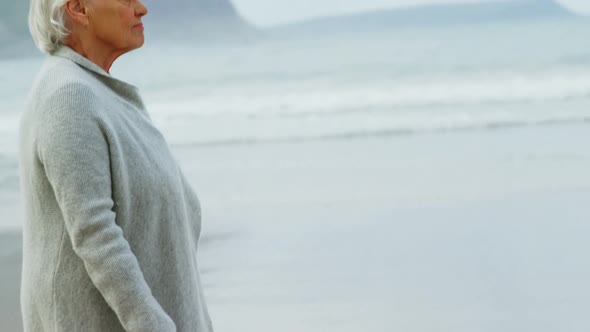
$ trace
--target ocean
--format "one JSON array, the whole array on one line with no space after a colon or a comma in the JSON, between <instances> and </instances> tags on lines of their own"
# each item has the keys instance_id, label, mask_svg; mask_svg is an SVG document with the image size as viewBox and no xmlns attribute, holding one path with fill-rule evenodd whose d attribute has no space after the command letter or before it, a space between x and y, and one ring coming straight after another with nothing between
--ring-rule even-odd
<instances>
[{"instance_id":1,"label":"ocean","mask_svg":"<svg viewBox=\"0 0 590 332\"><path fill-rule=\"evenodd\" d=\"M238 45L209 47L150 40L148 26L146 47L122 57L115 64L110 73L139 87L154 121L173 146L197 146L350 139L377 136L397 136L464 131L485 131L511 127L528 127L584 123L590 120L590 48L587 41L590 21L581 19L521 21L437 27L403 27L365 33L346 31L337 34L321 35L314 39L284 38L269 34L266 40ZM14 192L18 188L16 153L17 124L27 92L43 58L39 58L0 59L0 161L0 191ZM20 221L11 218L0 222L0 229L19 227Z\"/></svg>"},{"instance_id":2,"label":"ocean","mask_svg":"<svg viewBox=\"0 0 590 332\"><path fill-rule=\"evenodd\" d=\"M169 136L172 144L226 144L264 141L339 138L380 135L417 134L428 132L464 130L482 130L507 126L523 126L586 121L590 81L590 50L586 42L590 24L587 20L564 20L500 23L437 28L404 28L373 32L369 36L350 34L322 36L315 40L281 40L271 35L268 41L230 47L195 47L148 40L145 47L120 59L112 69L112 74L140 87L153 118ZM42 59L29 59L4 59L0 63L3 74L0 81L2 157L10 161L16 150L11 140L26 93Z\"/></svg>"},{"instance_id":3,"label":"ocean","mask_svg":"<svg viewBox=\"0 0 590 332\"><path fill-rule=\"evenodd\" d=\"M149 40L144 48L120 59L112 69L112 74L139 86L155 120L169 136L172 144L224 144L264 141L339 138L463 130L482 130L507 126L523 126L585 121L590 83L590 50L585 42L590 25L586 20L557 20L473 25L442 28L420 28L373 32L369 36L350 34L320 37L315 40L281 40L271 36L268 41L232 47L194 47ZM28 88L41 60L36 58L0 61L4 75L1 80L2 120L0 129L4 138L11 137ZM15 152L5 138L1 152L6 158Z\"/></svg>"},{"instance_id":4,"label":"ocean","mask_svg":"<svg viewBox=\"0 0 590 332\"><path fill-rule=\"evenodd\" d=\"M589 248L585 237L590 210L585 205L590 194L590 153L585 147L590 119L590 20L572 19L516 21L431 27L402 27L358 32L345 30L327 35L283 38L270 32L265 39L231 46L209 46L150 39L148 25L146 46L117 60L110 73L137 86L157 127L161 129L202 200L204 233L201 252L203 278L213 318L220 331L240 331L245 326L258 326L257 331L588 331L584 308L590 303L589 268L582 256ZM25 97L43 58L0 59L0 214L0 232L20 229L22 217L18 189L17 128Z\"/></svg>"}]
</instances>

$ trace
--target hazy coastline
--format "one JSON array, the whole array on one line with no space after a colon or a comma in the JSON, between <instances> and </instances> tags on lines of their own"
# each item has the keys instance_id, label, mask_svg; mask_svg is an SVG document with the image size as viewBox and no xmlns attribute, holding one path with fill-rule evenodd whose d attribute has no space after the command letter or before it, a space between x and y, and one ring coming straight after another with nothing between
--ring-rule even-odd
<instances>
[{"instance_id":1,"label":"hazy coastline","mask_svg":"<svg viewBox=\"0 0 590 332\"><path fill-rule=\"evenodd\" d=\"M173 149L203 204L203 236L200 248L202 278L217 330L238 331L246 324L254 324L264 331L356 331L366 329L385 332L397 329L455 331L492 330L519 331L528 326L540 331L554 331L565 320L582 331L590 327L581 310L568 310L584 307L590 270L578 262L579 252L589 249L584 236L590 211L584 204L590 192L590 184L584 175L590 163L590 155L576 143L588 139L587 125L501 130L485 134L463 133L396 138L368 138L355 140ZM3 273L2 320L16 323L20 234L4 235L1 264Z\"/></svg>"},{"instance_id":2,"label":"hazy coastline","mask_svg":"<svg viewBox=\"0 0 590 332\"><path fill-rule=\"evenodd\" d=\"M470 331L557 331L571 325L571 332L590 329L582 309L590 302L589 268L581 262L581 253L588 249L587 235L590 154L585 146L590 134L590 49L587 42L590 20L565 13L551 1L524 1L532 13L502 17L500 8L521 8L513 4L442 6L384 11L263 28L245 23L228 0L209 8L234 23L228 42L210 43L198 38L156 36L158 19L146 22L146 46L117 60L112 75L139 87L155 126L161 130L204 207L199 263L212 318L218 331L242 331L244 326L257 326L259 331ZM0 317L6 331L21 331L19 300L22 212L18 176L18 123L29 88L44 58L25 41L0 51L0 124L0 258ZM401 15L430 21L434 24L407 24L393 18ZM474 11L490 20L473 20ZM0 40L6 33L0 16ZM216 26L203 23L201 33ZM162 9L152 0L155 13Z\"/></svg>"}]
</instances>

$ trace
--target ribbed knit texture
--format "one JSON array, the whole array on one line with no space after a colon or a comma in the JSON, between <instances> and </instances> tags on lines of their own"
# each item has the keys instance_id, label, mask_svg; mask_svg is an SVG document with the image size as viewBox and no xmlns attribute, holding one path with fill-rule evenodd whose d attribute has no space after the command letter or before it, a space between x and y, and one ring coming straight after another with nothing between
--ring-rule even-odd
<instances>
[{"instance_id":1,"label":"ribbed knit texture","mask_svg":"<svg viewBox=\"0 0 590 332\"><path fill-rule=\"evenodd\" d=\"M63 46L46 60L33 87L20 124L20 172L25 211L23 230L23 263L21 291L21 306L25 331L86 332L110 332L123 331L146 332L192 331L205 332L213 331L201 286L197 260L197 250L201 227L201 212L199 200L182 173L164 138L154 126L135 87L113 78L102 69L69 48Z\"/></svg>"}]
</instances>

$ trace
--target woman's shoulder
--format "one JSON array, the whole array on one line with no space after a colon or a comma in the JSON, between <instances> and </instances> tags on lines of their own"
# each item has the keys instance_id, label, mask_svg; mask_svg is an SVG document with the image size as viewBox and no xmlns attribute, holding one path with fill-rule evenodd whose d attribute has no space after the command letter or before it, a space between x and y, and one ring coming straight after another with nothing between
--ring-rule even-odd
<instances>
[{"instance_id":1,"label":"woman's shoulder","mask_svg":"<svg viewBox=\"0 0 590 332\"><path fill-rule=\"evenodd\" d=\"M34 99L55 97L55 95L65 95L65 97L75 97L80 92L86 94L96 90L93 77L87 72L76 64L68 60L59 57L49 56L43 64L33 84L30 95Z\"/></svg>"},{"instance_id":2,"label":"woman's shoulder","mask_svg":"<svg viewBox=\"0 0 590 332\"><path fill-rule=\"evenodd\" d=\"M42 115L48 112L54 113L63 113L84 111L91 112L96 109L96 104L99 100L98 96L100 89L94 77L76 64L66 59L49 56L43 64L32 86L27 99L27 107L26 112L35 114L42 117Z\"/></svg>"},{"instance_id":3,"label":"woman's shoulder","mask_svg":"<svg viewBox=\"0 0 590 332\"><path fill-rule=\"evenodd\" d=\"M53 58L49 57L44 63L30 91L25 109L20 122L20 129L23 134L32 133L51 132L53 136L61 131L66 132L72 128L81 127L91 130L101 124L105 123L105 117L102 111L99 94L100 88L93 82L94 78L75 64L65 59Z\"/></svg>"}]
</instances>

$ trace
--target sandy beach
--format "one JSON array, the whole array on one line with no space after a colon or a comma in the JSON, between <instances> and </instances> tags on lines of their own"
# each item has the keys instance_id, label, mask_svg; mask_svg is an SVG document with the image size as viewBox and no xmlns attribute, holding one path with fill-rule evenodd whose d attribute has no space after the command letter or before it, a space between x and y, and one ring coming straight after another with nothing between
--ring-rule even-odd
<instances>
[{"instance_id":1,"label":"sandy beach","mask_svg":"<svg viewBox=\"0 0 590 332\"><path fill-rule=\"evenodd\" d=\"M177 146L172 149L201 199L203 210L203 234L200 250L200 267L212 318L218 331L244 331L243 326L256 326L251 331L523 331L558 331L569 325L568 331L587 331L590 327L582 310L588 305L590 268L582 259L588 248L590 180L586 173L590 163L590 153L579 143L589 140L588 125L554 126L410 136L372 137L342 140L219 146ZM0 316L3 331L21 331L18 296L20 272L20 233L0 236Z\"/></svg>"},{"instance_id":2,"label":"sandy beach","mask_svg":"<svg viewBox=\"0 0 590 332\"><path fill-rule=\"evenodd\" d=\"M587 125L575 125L412 136L372 138L340 141L234 147L176 151L202 196L207 234L225 234L224 240L204 245L201 252L212 312L220 331L240 331L242 326L258 326L260 331L520 331L527 329L550 332L561 328L566 320L579 332L590 327L580 311L590 292L584 281L590 274L588 264L580 264L580 253L588 249L584 236L590 211L584 204L590 194L590 179L584 172L590 164L590 154L579 145L588 138Z\"/></svg>"},{"instance_id":3,"label":"sandy beach","mask_svg":"<svg viewBox=\"0 0 590 332\"><path fill-rule=\"evenodd\" d=\"M161 131L202 203L202 231L198 263L211 318L217 332L590 332L586 309L590 304L590 267L584 254L590 250L590 175L590 129L590 19L562 11L555 0L514 2L439 4L414 17L404 11L392 16L389 10L327 18L261 29L264 38L228 43L200 43L189 28L190 39L157 38L153 25L146 21L146 43L141 49L122 56L108 73L138 88L154 125ZM23 213L19 190L19 124L31 86L44 61L42 56L26 56L21 46L6 43L0 57L0 332L22 332L19 298L22 254L21 232ZM395 24L400 17L418 25ZM225 18L220 29L229 32Z\"/></svg>"},{"instance_id":4,"label":"sandy beach","mask_svg":"<svg viewBox=\"0 0 590 332\"><path fill-rule=\"evenodd\" d=\"M9 233L0 233L0 319L2 323L1 331L22 331L22 326L20 312L20 302L19 298L22 257L21 250L21 234L16 232Z\"/></svg>"}]
</instances>

